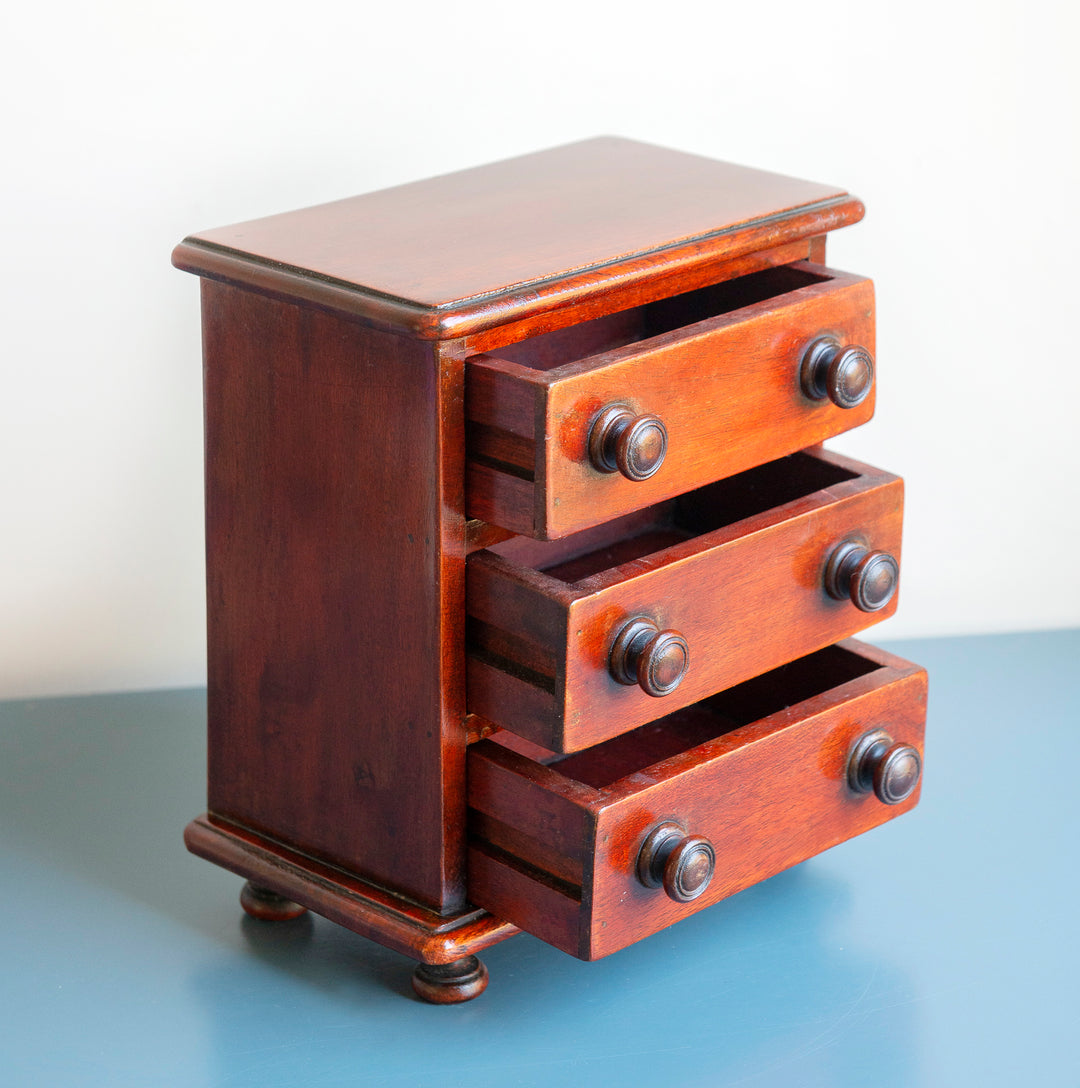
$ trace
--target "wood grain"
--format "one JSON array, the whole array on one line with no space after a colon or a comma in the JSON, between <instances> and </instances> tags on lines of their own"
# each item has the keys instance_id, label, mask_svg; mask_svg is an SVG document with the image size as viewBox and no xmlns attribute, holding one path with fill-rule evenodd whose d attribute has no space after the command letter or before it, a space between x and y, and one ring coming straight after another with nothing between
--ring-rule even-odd
<instances>
[{"instance_id":1,"label":"wood grain","mask_svg":"<svg viewBox=\"0 0 1080 1088\"><path fill-rule=\"evenodd\" d=\"M871 796L854 794L846 784L847 757L862 732L887 722L893 735L921 751L926 709L926 677L923 669L852 640L789 666L790 678L783 669L706 702L689 713L714 717L712 733L699 721L685 724L686 710L650 727L634 761L635 733L611 742L623 751L597 759L587 752L544 767L488 739L472 747L469 754L469 802L475 816L469 854L469 891L475 902L582 959L599 958L910 809L918 802L918 790L903 804L886 807ZM650 829L671 817L682 821L691 833L706 836L717 850L716 874L703 896L690 903L673 903L661 890L645 888L635 876L636 856ZM543 818L542 792L547 792L585 828L584 852L595 858L577 886L544 870L546 855L557 846ZM494 846L482 836L493 820L517 829L514 852ZM661 734L673 730L675 746L698 731L699 743L685 750L664 751ZM829 660L839 654L858 659L853 668ZM608 773L622 762L613 781L599 769L606 761ZM595 786L579 781L578 775L594 778Z\"/></svg>"},{"instance_id":2,"label":"wood grain","mask_svg":"<svg viewBox=\"0 0 1080 1088\"><path fill-rule=\"evenodd\" d=\"M810 401L799 388L800 361L809 343L824 333L875 351L874 298L871 281L803 262L589 323L585 326L513 345L501 355L474 356L467 360L466 395L468 464L467 507L471 515L521 533L551 540L815 444L869 420L874 410L873 392L856 408L844 410L827 401ZM618 473L601 473L589 462L589 429L603 408L623 403L634 413L658 416L668 429L668 453L658 472L646 481L630 481ZM512 490L498 475L514 477Z\"/></svg>"},{"instance_id":3,"label":"wood grain","mask_svg":"<svg viewBox=\"0 0 1080 1088\"><path fill-rule=\"evenodd\" d=\"M557 309L545 305L527 310L516 319L470 332L462 338L470 354L497 351L523 340L546 335L557 336L562 330L626 311L653 302L732 280L767 269L807 260L824 265L824 236L776 244L768 239L776 226L758 228L758 242L766 248L753 249L750 245L743 254L701 263L686 260L672 266L666 264L669 253L634 262L634 267L643 270L662 259L666 263L658 269L663 275L628 274L621 264L603 270L608 279L608 290L602 293L592 292L584 282L581 290L565 292Z\"/></svg>"},{"instance_id":4,"label":"wood grain","mask_svg":"<svg viewBox=\"0 0 1080 1088\"><path fill-rule=\"evenodd\" d=\"M187 828L190 850L363 935L432 964L456 964L521 926L584 959L604 955L905 809L850 792L841 769L855 734L883 722L899 740L921 746L926 679L919 669L858 643L822 649L894 611L865 614L823 592L827 554L846 537L900 556L901 480L811 446L871 417L873 398L847 413L801 395L797 369L805 344L823 333L873 349L873 285L824 267L826 233L862 218L862 204L844 191L628 141L604 138L186 238L173 263L202 276L206 391L209 660L209 813ZM636 881L635 857L651 826L674 815L717 846L717 876L702 899L679 905ZM590 420L613 400L664 421L669 459L644 483L596 473L584 458ZM640 616L687 637L690 670L672 694L658 699L614 680L607 665L618 630Z\"/></svg>"},{"instance_id":5,"label":"wood grain","mask_svg":"<svg viewBox=\"0 0 1080 1088\"><path fill-rule=\"evenodd\" d=\"M845 538L863 538L875 548L900 556L903 486L899 478L835 454L821 451L796 455L716 484L653 510L663 543L678 529L682 540L653 552L650 534L614 535L606 547L598 545L597 529L586 532L586 554L571 557L572 537L551 544L515 539L468 557L467 612L480 623L469 630L468 709L552 751L569 752L590 746L859 631L895 611L896 597L880 612L866 613L825 593L822 574L831 549ZM607 667L612 645L623 625L636 616L651 618L659 629L679 631L689 642L690 664L684 681L673 693L660 699L615 681ZM529 645L519 649L513 641L492 636L491 631L507 632Z\"/></svg>"},{"instance_id":6,"label":"wood grain","mask_svg":"<svg viewBox=\"0 0 1080 1088\"><path fill-rule=\"evenodd\" d=\"M209 715L209 808L215 813L439 910L458 910L465 901L463 854L464 694L460 647L464 565L460 367L446 366L432 345L400 338L343 318L206 280L204 286Z\"/></svg>"},{"instance_id":7,"label":"wood grain","mask_svg":"<svg viewBox=\"0 0 1080 1088\"><path fill-rule=\"evenodd\" d=\"M517 927L471 905L447 914L434 912L291 849L275 841L206 814L187 825L184 836L187 847L193 853L273 891L354 932L401 953L428 963L449 963L465 955L472 955L519 932Z\"/></svg>"},{"instance_id":8,"label":"wood grain","mask_svg":"<svg viewBox=\"0 0 1080 1088\"><path fill-rule=\"evenodd\" d=\"M841 190L618 138L600 138L345 200L199 233L184 240L173 256L177 266L218 280L275 291L423 338L444 339L468 335L603 296L612 297L626 287L647 281L654 289L707 266L813 237L862 218L862 204Z\"/></svg>"}]
</instances>

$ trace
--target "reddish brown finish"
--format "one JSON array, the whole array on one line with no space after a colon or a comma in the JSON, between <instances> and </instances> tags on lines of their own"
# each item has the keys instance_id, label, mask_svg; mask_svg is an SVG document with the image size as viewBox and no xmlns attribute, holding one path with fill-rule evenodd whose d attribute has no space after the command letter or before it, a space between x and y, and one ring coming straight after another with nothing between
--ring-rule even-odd
<instances>
[{"instance_id":1,"label":"reddish brown finish","mask_svg":"<svg viewBox=\"0 0 1080 1088\"><path fill-rule=\"evenodd\" d=\"M433 346L393 336L336 316L204 280L209 716L209 804L211 811L440 910L459 910L466 900L461 862L465 732L458 616L462 607L464 543L460 475L460 368L444 366Z\"/></svg>"},{"instance_id":2,"label":"reddish brown finish","mask_svg":"<svg viewBox=\"0 0 1080 1088\"><path fill-rule=\"evenodd\" d=\"M852 747L867 728L886 722L894 736L921 752L926 699L926 673L899 658L852 640L587 752L544 767L488 739L469 751L469 804L475 814L470 836L469 883L472 899L563 950L584 959L597 959L915 806L918 790L900 805L886 805L847 786L847 764ZM715 873L704 892L691 902L675 902L660 888L647 888L637 876L638 855L652 830L671 818L709 840L716 851Z\"/></svg>"},{"instance_id":3,"label":"reddish brown finish","mask_svg":"<svg viewBox=\"0 0 1080 1088\"><path fill-rule=\"evenodd\" d=\"M468 463L467 509L472 516L539 538L556 538L602 520L610 519L814 444L868 420L874 411L873 392L851 410L808 397L802 389L801 364L808 345L827 333L844 344L874 350L874 295L869 280L806 263L763 272L699 292L628 311L469 359L466 380ZM657 416L667 430L667 455L656 472L643 481L596 469L590 439L602 414L615 405L625 406L629 416Z\"/></svg>"},{"instance_id":4,"label":"reddish brown finish","mask_svg":"<svg viewBox=\"0 0 1080 1088\"><path fill-rule=\"evenodd\" d=\"M862 204L841 190L609 136L345 200L201 233L185 240L173 255L177 267L353 313L375 323L429 339L459 337L648 281L654 286L757 251L803 240L862 218Z\"/></svg>"},{"instance_id":5,"label":"reddish brown finish","mask_svg":"<svg viewBox=\"0 0 1080 1088\"><path fill-rule=\"evenodd\" d=\"M829 596L824 585L824 567L836 543L854 536L900 557L903 486L898 477L822 450L795 457L715 485L651 512L651 521L616 522L586 534L547 545L520 538L469 556L467 586L471 654L468 667L468 709L553 751L570 752L595 744L865 628L895 611L896 599L872 615ZM649 618L658 628L678 631L688 644L690 665L678 688L661 699L617 681L610 670L612 646L627 622L637 617ZM693 530L698 518L706 531Z\"/></svg>"},{"instance_id":6,"label":"reddish brown finish","mask_svg":"<svg viewBox=\"0 0 1080 1088\"><path fill-rule=\"evenodd\" d=\"M417 995L431 1004L456 1004L471 1000L478 996L486 989L489 979L487 968L474 956L467 956L448 964L430 965L422 963L416 967L411 981Z\"/></svg>"},{"instance_id":7,"label":"reddish brown finish","mask_svg":"<svg viewBox=\"0 0 1080 1088\"><path fill-rule=\"evenodd\" d=\"M870 418L873 396L848 411L812 397L854 400L870 370L832 344L874 347L871 283L823 268L826 232L862 218L862 204L842 191L609 137L190 238L175 249L174 263L203 276L207 418L207 532L211 813L187 827L188 849L249 879L244 908L266 918L306 908L421 961L413 986L426 1001L468 1001L488 984L474 953L516 932L514 920L575 955L598 957L915 804L882 805L863 781L891 802L909 785L920 746L925 684L921 671L866 647L833 648L710 698L715 692L889 615L896 601L870 617L824 590L826 555L842 541L899 554L901 481L821 450L738 475ZM891 747L859 759L854 788L844 785L852 738L887 724ZM825 371L799 373L808 345L829 337ZM679 828L646 859L641 844L665 821ZM466 744L471 747L469 885L466 881ZM611 434L588 434L605 407Z\"/></svg>"},{"instance_id":8,"label":"reddish brown finish","mask_svg":"<svg viewBox=\"0 0 1080 1088\"><path fill-rule=\"evenodd\" d=\"M512 537L514 534L497 526L493 526L477 519L471 519L466 524L466 554L489 547Z\"/></svg>"},{"instance_id":9,"label":"reddish brown finish","mask_svg":"<svg viewBox=\"0 0 1080 1088\"><path fill-rule=\"evenodd\" d=\"M251 831L205 815L188 824L184 837L189 851L304 906L339 925L401 953L431 964L449 963L464 956L474 954L517 933L518 929L478 908L467 906L457 913L441 915L363 881L335 867L325 865Z\"/></svg>"},{"instance_id":10,"label":"reddish brown finish","mask_svg":"<svg viewBox=\"0 0 1080 1088\"><path fill-rule=\"evenodd\" d=\"M307 908L248 880L244 885L240 894L240 901L242 908L248 915L261 921L279 922L293 920L307 913Z\"/></svg>"},{"instance_id":11,"label":"reddish brown finish","mask_svg":"<svg viewBox=\"0 0 1080 1088\"><path fill-rule=\"evenodd\" d=\"M578 330L569 328L653 302L732 280L752 273L809 259L824 265L824 248L810 240L803 239L712 263L679 266L662 279L640 278L612 281L609 291L601 295L580 293L569 296L559 310L531 310L518 320L469 334L461 340L469 355L498 350L526 339L552 334L556 341L562 329L571 338L578 336Z\"/></svg>"}]
</instances>

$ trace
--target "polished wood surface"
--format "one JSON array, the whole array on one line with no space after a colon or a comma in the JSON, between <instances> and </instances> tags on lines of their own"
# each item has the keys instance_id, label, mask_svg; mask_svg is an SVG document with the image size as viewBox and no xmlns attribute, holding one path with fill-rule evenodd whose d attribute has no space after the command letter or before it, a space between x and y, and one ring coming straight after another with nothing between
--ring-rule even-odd
<instances>
[{"instance_id":1,"label":"polished wood surface","mask_svg":"<svg viewBox=\"0 0 1080 1088\"><path fill-rule=\"evenodd\" d=\"M757 228L757 243L765 247L717 262L697 263L688 256L673 267L669 267L670 251L664 250L645 261L633 263L642 274L628 275L618 266L605 270L606 291L598 292L590 289L593 282L585 278L576 290L564 292L558 299L558 306L551 300L542 306L522 307L520 315L502 324L470 329L460 338L469 355L487 352L606 316L765 270L782 267L803 260L825 265L826 237L819 234L789 242L778 242L771 236L777 231L775 225ZM661 265L662 277L645 275L643 270L653 264ZM819 229L830 229L819 223Z\"/></svg>"},{"instance_id":2,"label":"polished wood surface","mask_svg":"<svg viewBox=\"0 0 1080 1088\"><path fill-rule=\"evenodd\" d=\"M207 814L192 821L183 832L186 846L193 853L235 873L350 930L408 956L432 964L448 963L478 952L517 933L518 928L470 905L450 914L440 914L362 880L334 866L325 865L274 840Z\"/></svg>"},{"instance_id":3,"label":"polished wood surface","mask_svg":"<svg viewBox=\"0 0 1080 1088\"><path fill-rule=\"evenodd\" d=\"M872 389L851 409L804 394L800 370L807 347L825 332L840 342L874 352L874 288L869 280L806 263L763 272L511 345L467 360L466 404L468 452L467 507L472 517L540 538L553 538L629 512L815 444L869 420L875 407ZM591 442L598 419L614 406L624 406L630 417L655 416L667 431L663 463L645 479L628 479L626 472L598 471Z\"/></svg>"},{"instance_id":4,"label":"polished wood surface","mask_svg":"<svg viewBox=\"0 0 1080 1088\"><path fill-rule=\"evenodd\" d=\"M828 399L840 408L849 409L856 407L864 401L873 387L875 369L872 352L863 345L845 345L833 334L816 339L804 352L800 372L800 384L805 395L814 400Z\"/></svg>"},{"instance_id":5,"label":"polished wood surface","mask_svg":"<svg viewBox=\"0 0 1080 1088\"><path fill-rule=\"evenodd\" d=\"M812 236L859 220L863 205L842 190L624 139L604 137L307 209L202 232L185 239L173 257L178 266L207 276L292 292L293 275L307 280L316 300L425 337L443 339L475 332L647 278L651 281Z\"/></svg>"},{"instance_id":6,"label":"polished wood surface","mask_svg":"<svg viewBox=\"0 0 1080 1088\"><path fill-rule=\"evenodd\" d=\"M602 957L915 806L918 788L899 804L889 805L848 787L847 768L852 748L867 729L885 722L898 739L922 752L927 686L923 669L851 639L594 749L543 766L489 739L469 749L470 895L479 904L571 954L587 960ZM639 854L654 830L673 818L715 849L715 871L704 890L693 900L680 901L639 879Z\"/></svg>"},{"instance_id":7,"label":"polished wood surface","mask_svg":"<svg viewBox=\"0 0 1080 1088\"><path fill-rule=\"evenodd\" d=\"M922 760L917 749L911 744L896 740L887 729L871 729L859 739L849 757L847 767L847 780L850 789L857 793L874 793L878 800L885 804L899 804L910 796L921 780Z\"/></svg>"},{"instance_id":8,"label":"polished wood surface","mask_svg":"<svg viewBox=\"0 0 1080 1088\"><path fill-rule=\"evenodd\" d=\"M488 984L475 952L525 927L573 954L594 959L911 806L921 764L922 674L864 647L820 649L890 614L900 542L902 481L818 448L822 440L867 420L873 411L874 298L871 282L824 266L826 232L859 220L863 205L843 191L610 137L191 237L176 247L173 263L203 277L209 647L209 813L187 827L188 849L245 877L244 910L271 921L308 909L424 962L414 975L415 993L438 1004L472 999ZM864 737L887 717L889 744L876 740L852 762L850 734Z\"/></svg>"},{"instance_id":9,"label":"polished wood surface","mask_svg":"<svg viewBox=\"0 0 1080 1088\"><path fill-rule=\"evenodd\" d=\"M896 610L896 596L877 612L867 613L825 592L824 569L835 545L853 535L900 558L903 482L890 474L826 451L798 454L681 497L679 501L550 544L518 538L469 556L467 582L469 624L468 709L553 751L568 752L587 747L859 631ZM661 699L619 681L611 672L611 649L626 624L639 616L680 635L689 647L689 666L681 683Z\"/></svg>"},{"instance_id":10,"label":"polished wood surface","mask_svg":"<svg viewBox=\"0 0 1080 1088\"><path fill-rule=\"evenodd\" d=\"M275 922L290 921L300 917L307 912L307 908L248 879L240 892L240 903L246 914L260 921Z\"/></svg>"},{"instance_id":11,"label":"polished wood surface","mask_svg":"<svg viewBox=\"0 0 1080 1088\"><path fill-rule=\"evenodd\" d=\"M489 979L487 968L475 956L469 955L445 964L420 964L415 968L412 979L413 990L423 1000L436 1005L457 1004L474 999L486 989Z\"/></svg>"},{"instance_id":12,"label":"polished wood surface","mask_svg":"<svg viewBox=\"0 0 1080 1088\"><path fill-rule=\"evenodd\" d=\"M464 519L461 515L460 368L444 367L436 350L324 312L282 303L255 293L204 280L210 810L439 910L458 909L465 903L462 845L464 730L463 664L458 649L463 586Z\"/></svg>"}]
</instances>

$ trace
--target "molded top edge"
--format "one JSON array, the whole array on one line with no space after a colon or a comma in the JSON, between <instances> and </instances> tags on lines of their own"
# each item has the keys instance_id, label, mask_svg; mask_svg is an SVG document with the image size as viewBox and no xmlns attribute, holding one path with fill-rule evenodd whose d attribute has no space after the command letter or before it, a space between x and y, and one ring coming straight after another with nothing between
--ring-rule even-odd
<instances>
[{"instance_id":1,"label":"molded top edge","mask_svg":"<svg viewBox=\"0 0 1080 1088\"><path fill-rule=\"evenodd\" d=\"M360 196L195 234L184 240L172 255L176 267L215 278L300 297L429 339L464 335L536 312L558 308L602 290L724 260L847 225L862 218L862 204L842 190L624 139L602 137Z\"/></svg>"}]
</instances>

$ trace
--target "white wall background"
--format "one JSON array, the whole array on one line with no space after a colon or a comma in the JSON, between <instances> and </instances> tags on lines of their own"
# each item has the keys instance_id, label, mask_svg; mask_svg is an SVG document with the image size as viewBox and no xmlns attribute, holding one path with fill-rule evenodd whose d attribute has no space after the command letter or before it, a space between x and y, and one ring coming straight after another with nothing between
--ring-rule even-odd
<instances>
[{"instance_id":1,"label":"white wall background","mask_svg":"<svg viewBox=\"0 0 1080 1088\"><path fill-rule=\"evenodd\" d=\"M166 5L122 0L44 5L12 4L0 27L4 127L0 147L0 296L4 304L0 414L0 697L193 684L203 679L200 356L196 280L169 267L170 248L186 233L457 169L599 133L615 133L843 186L866 200L868 217L830 242L832 264L875 277L878 286L880 395L876 420L834 446L905 475L908 483L903 608L874 634L888 638L1080 624L1078 376L1076 338L1080 99L1073 6L1028 0L882 5L855 2L591 4L587 0L458 4L193 0Z\"/></svg>"}]
</instances>

